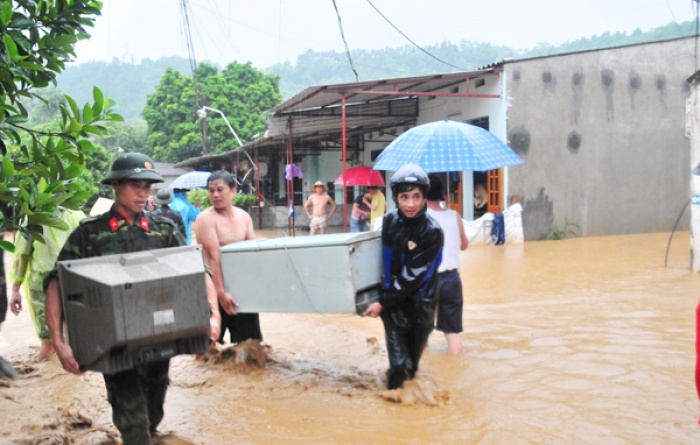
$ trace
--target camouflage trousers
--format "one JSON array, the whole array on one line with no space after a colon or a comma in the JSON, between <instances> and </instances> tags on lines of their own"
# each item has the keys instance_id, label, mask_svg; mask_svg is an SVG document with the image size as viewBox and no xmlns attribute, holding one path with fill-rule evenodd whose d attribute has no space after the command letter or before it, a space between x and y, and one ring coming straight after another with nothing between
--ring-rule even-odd
<instances>
[{"instance_id":1,"label":"camouflage trousers","mask_svg":"<svg viewBox=\"0 0 700 445\"><path fill-rule=\"evenodd\" d=\"M169 369L169 359L138 366L131 370L121 372L111 375L104 374L104 378L109 402L112 407L112 414L113 422L121 434L124 445L148 445L152 436L164 415L163 406L169 381L168 373Z\"/></svg>"}]
</instances>

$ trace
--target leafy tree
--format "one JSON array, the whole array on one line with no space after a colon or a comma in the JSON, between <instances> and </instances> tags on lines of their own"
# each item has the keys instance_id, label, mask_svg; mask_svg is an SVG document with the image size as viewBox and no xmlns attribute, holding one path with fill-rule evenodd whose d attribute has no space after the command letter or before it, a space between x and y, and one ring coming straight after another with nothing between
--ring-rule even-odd
<instances>
[{"instance_id":1,"label":"leafy tree","mask_svg":"<svg viewBox=\"0 0 700 445\"><path fill-rule=\"evenodd\" d=\"M57 88L50 87L41 90L41 99L33 99L25 104L28 114L29 119L26 126L33 127L40 125L48 124L60 117L60 109L61 105L68 106L63 93Z\"/></svg>"},{"instance_id":2,"label":"leafy tree","mask_svg":"<svg viewBox=\"0 0 700 445\"><path fill-rule=\"evenodd\" d=\"M116 150L119 148L126 152L137 152L153 156L153 152L148 143L147 132L147 125L144 120L138 119L121 122L108 122L105 126L109 134L101 137L94 138L94 142L101 144L109 150Z\"/></svg>"},{"instance_id":3,"label":"leafy tree","mask_svg":"<svg viewBox=\"0 0 700 445\"><path fill-rule=\"evenodd\" d=\"M264 74L248 64L232 62L221 71L209 64L200 64L195 74L196 84L191 77L184 76L174 69L167 69L155 91L149 96L142 115L148 124L148 138L153 150L153 157L159 161L178 162L203 153L201 126L201 119L197 114L197 94L199 94L199 103L220 111L226 116L235 132L243 142L252 140L254 135L264 133L266 121L264 111L281 102L277 76ZM207 118L207 145L211 154L224 152L236 148L238 144L221 115L210 112Z\"/></svg>"},{"instance_id":4,"label":"leafy tree","mask_svg":"<svg viewBox=\"0 0 700 445\"><path fill-rule=\"evenodd\" d=\"M0 217L2 229L19 229L23 236L42 240L42 225L67 228L57 217L58 205L76 209L91 195L85 183L78 180L85 170L87 155L92 155L95 149L88 137L92 135L102 135L107 132L100 122L121 120L120 116L113 113L111 100L104 98L98 87L93 89L93 103L80 108L74 100L67 96L59 106L61 117L56 131L28 128L28 113L25 103L43 97L34 91L56 83L56 76L75 55L74 46L78 40L88 38L86 27L91 27L102 6L102 2L90 0L1 0L0 5L0 37L3 43L0 50L0 202L5 208ZM0 240L0 248L12 250L13 245ZM17 218L8 218L12 212ZM6 207L13 207L11 213Z\"/></svg>"}]
</instances>

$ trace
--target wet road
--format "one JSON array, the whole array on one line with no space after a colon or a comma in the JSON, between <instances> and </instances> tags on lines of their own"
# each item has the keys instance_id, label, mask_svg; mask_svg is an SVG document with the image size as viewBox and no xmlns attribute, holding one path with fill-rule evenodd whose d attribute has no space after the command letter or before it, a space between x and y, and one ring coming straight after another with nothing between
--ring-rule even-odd
<instances>
[{"instance_id":1,"label":"wet road","mask_svg":"<svg viewBox=\"0 0 700 445\"><path fill-rule=\"evenodd\" d=\"M256 444L291 443L600 444L700 444L699 410L694 385L694 314L700 295L700 276L689 272L689 234L675 234L667 269L663 265L668 233L656 234L592 238L471 248L462 254L461 274L465 290L463 357L447 356L443 334L434 332L422 362L417 384L405 390L403 403L390 402L383 390L383 374L387 364L380 320L341 316L262 314L261 321L271 360L266 369L246 368L229 363L212 364L181 357L174 360L163 428L201 444L225 443ZM54 363L47 363L10 389L0 388L0 417L22 412L22 397L31 397L30 390L59 395L25 408L27 412L48 412L79 399L88 401L85 414L110 428L99 378L62 376ZM7 332L21 323L11 319L0 334L0 354L26 360L26 341ZM0 425L0 437L14 437L21 425ZM77 435L72 435L73 443L91 443ZM31 422L18 416L15 422ZM7 403L7 393L15 400Z\"/></svg>"},{"instance_id":2,"label":"wet road","mask_svg":"<svg viewBox=\"0 0 700 445\"><path fill-rule=\"evenodd\" d=\"M424 390L413 405L390 403L380 396L382 372L387 368L380 321L351 317L262 315L263 329L277 362L267 370L242 376L212 375L196 397L210 405L191 411L197 425L211 425L193 435L205 442L233 434L244 443L321 443L455 443L476 444L647 443L700 443L699 410L693 384L694 348L694 310L700 295L700 277L689 272L688 234L675 235L668 268L663 267L668 233L541 242L495 247L475 247L463 253L461 273L465 285L464 342L466 353L460 357L447 356L444 339L439 332L432 335L419 377ZM169 399L181 399L183 409L189 402L190 390ZM437 407L423 402L441 400Z\"/></svg>"}]
</instances>

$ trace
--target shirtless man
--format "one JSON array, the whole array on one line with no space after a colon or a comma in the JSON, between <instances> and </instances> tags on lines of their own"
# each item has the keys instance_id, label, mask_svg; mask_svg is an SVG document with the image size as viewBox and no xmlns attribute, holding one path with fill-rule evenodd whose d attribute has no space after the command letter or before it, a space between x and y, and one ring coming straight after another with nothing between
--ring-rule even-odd
<instances>
[{"instance_id":1,"label":"shirtless man","mask_svg":"<svg viewBox=\"0 0 700 445\"><path fill-rule=\"evenodd\" d=\"M319 230L320 234L324 234L327 226L330 219L335 211L337 206L334 200L326 193L327 187L319 179L311 188L316 192L309 197L304 206L306 213L310 220L310 235L315 235L317 230ZM313 215L309 212L309 205L313 205ZM327 206L331 205L331 210L327 214Z\"/></svg>"},{"instance_id":2,"label":"shirtless man","mask_svg":"<svg viewBox=\"0 0 700 445\"><path fill-rule=\"evenodd\" d=\"M236 183L231 174L222 170L212 172L207 181L207 188L212 206L199 214L195 224L195 233L197 242L203 246L205 263L211 268L213 281L220 306L222 325L218 341L222 344L227 327L230 333L231 343L238 343L249 339L262 340L258 314L236 314L235 308L237 304L232 295L224 289L224 281L221 268L220 247L229 244L246 240L255 239L252 220L249 214L243 210L232 205L232 200L237 191Z\"/></svg>"}]
</instances>

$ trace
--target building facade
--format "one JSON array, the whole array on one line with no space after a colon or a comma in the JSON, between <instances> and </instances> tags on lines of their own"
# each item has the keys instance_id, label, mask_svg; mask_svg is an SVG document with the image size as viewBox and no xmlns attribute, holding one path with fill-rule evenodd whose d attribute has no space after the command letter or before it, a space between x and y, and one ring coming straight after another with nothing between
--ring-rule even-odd
<instances>
[{"instance_id":1,"label":"building facade","mask_svg":"<svg viewBox=\"0 0 700 445\"><path fill-rule=\"evenodd\" d=\"M398 135L416 125L446 119L481 125L509 144L527 164L486 172L463 172L451 175L449 204L469 221L486 212L502 212L514 203L521 203L525 240L543 239L553 231L569 230L577 236L598 236L669 231L688 198L690 144L686 132L686 102L690 95L689 76L696 71L695 37L535 58L503 61L475 71L310 87L271 110L267 135L242 147L264 161L266 173L262 190L275 206L299 205L310 185L319 180L330 184L337 202L350 202L341 190L331 184L344 169L357 165L372 165L379 153ZM195 158L179 165L195 168L207 163L229 163L234 171L241 151L205 158ZM293 178L291 186L285 177L285 166L293 162L301 168L305 178ZM480 208L477 204L482 188L488 194L488 205ZM683 220L679 228L688 230L688 220ZM291 194L298 194L303 197L290 201ZM285 218L271 218L279 225Z\"/></svg>"}]
</instances>

